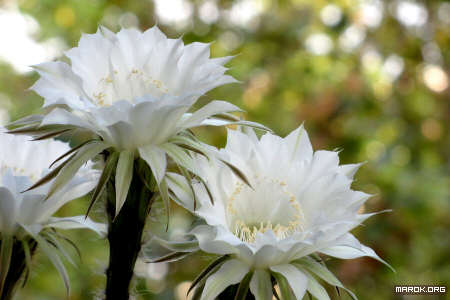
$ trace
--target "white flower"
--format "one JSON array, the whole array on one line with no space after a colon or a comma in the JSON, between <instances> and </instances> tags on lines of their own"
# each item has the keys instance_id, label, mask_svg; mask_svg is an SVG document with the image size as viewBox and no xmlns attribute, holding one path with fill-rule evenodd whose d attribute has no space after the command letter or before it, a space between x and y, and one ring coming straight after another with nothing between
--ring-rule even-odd
<instances>
[{"instance_id":1,"label":"white flower","mask_svg":"<svg viewBox=\"0 0 450 300\"><path fill-rule=\"evenodd\" d=\"M296 299L302 299L306 291L321 299L329 299L325 291L311 275L314 274L337 286L344 288L331 273L311 256L317 252L344 259L369 256L380 260L373 250L362 245L349 231L373 214L358 214L359 207L369 198L368 194L351 189L352 178L361 164L339 165L338 153L333 151L313 151L306 131L301 127L284 138L267 133L259 140L253 131L242 132L229 130L227 146L219 152L245 174L250 186L243 182L222 163L200 157L195 161L206 184L194 183L195 198L197 202L195 208L192 192L184 178L174 173L168 173L170 189L179 203L204 220L206 224L197 226L189 233L195 236L198 248L205 252L229 256L215 273L208 277L201 299L213 299L228 286L244 281L246 274L253 272L250 283L250 290L257 299L272 299L271 276L276 278L281 288L286 280ZM183 243L162 242L169 249L188 252L196 249L191 241L185 244L189 249L183 249Z\"/></svg>"},{"instance_id":2,"label":"white flower","mask_svg":"<svg viewBox=\"0 0 450 300\"><path fill-rule=\"evenodd\" d=\"M218 86L237 81L224 73L228 70L224 65L232 57L210 58L209 44L195 43L184 45L182 39L168 39L156 26L142 33L134 29L123 29L116 34L102 27L94 34L86 34L82 36L78 46L66 52L71 64L63 62L50 62L35 66L41 77L32 88L45 99L44 108L52 109L48 114L24 119L14 124L25 125L20 131L36 136L46 133L52 135L75 130L90 133L96 141L89 144L90 150L84 148L85 154L77 157L78 161L86 160L108 148L124 153L119 160L119 178L132 169L133 158L138 154L149 164L159 185L163 179L166 168L166 154L179 157L178 153L183 150L176 145L188 145L188 147L201 148L197 142L179 138L177 142L170 140L177 134L192 127L208 125L219 126L235 123L239 124L256 125L250 122L235 120L228 112L241 111L235 106L225 101L213 101L193 113L188 112L197 99L208 91ZM127 193L129 182L125 181L117 192L116 213L120 210ZM73 174L66 174L68 178Z\"/></svg>"},{"instance_id":3,"label":"white flower","mask_svg":"<svg viewBox=\"0 0 450 300\"><path fill-rule=\"evenodd\" d=\"M85 228L93 230L100 234L104 234L107 227L82 216L56 218L52 216L60 207L70 201L86 194L96 186L100 172L93 169L89 165L81 169L79 175L71 179L65 187L50 197L46 198L51 183L45 184L34 190L25 191L44 174L49 172L48 166L57 158L70 149L68 145L62 142L53 140L37 141L31 141L26 137L9 135L4 133L0 127L0 230L2 247L12 247L13 242L21 241L24 243L31 238L37 241L40 247L49 257L65 278L65 270L59 259L54 253L53 247L46 241L54 235L46 228L60 228L64 229L77 228ZM8 270L8 265L2 267L0 274L0 286ZM8 255L9 251L2 249L2 255Z\"/></svg>"},{"instance_id":4,"label":"white flower","mask_svg":"<svg viewBox=\"0 0 450 300\"><path fill-rule=\"evenodd\" d=\"M44 107L65 104L67 108L56 108L42 120L41 125L57 124L82 128L98 135L107 143L116 148L134 150L146 145L158 145L165 142L173 135L183 129L198 125L212 114L240 110L233 105L222 102L211 102L208 110L194 118L184 115L197 99L206 92L218 86L235 81L231 76L224 74L227 69L223 66L231 57L209 59L209 44L195 43L185 46L181 39L168 39L156 26L142 33L134 29L122 29L119 33L115 34L104 28L93 34L83 34L78 46L66 52L66 56L71 59L71 65L61 62L49 62L35 66L41 77L32 88L45 99Z\"/></svg>"},{"instance_id":5,"label":"white flower","mask_svg":"<svg viewBox=\"0 0 450 300\"><path fill-rule=\"evenodd\" d=\"M55 159L69 150L69 146L65 143L53 140L37 141L30 141L28 137L10 135L0 132L0 139L1 150L0 155L0 201L2 209L0 211L0 232L11 234L19 238L23 231L22 226L27 226L37 233L44 227L59 227L64 226L60 218L50 217L62 206L72 200L83 196L89 192L96 186L100 171L93 169L89 166L81 168L78 176L72 178L66 186L57 193L46 199L49 184L45 184L34 190L25 191L34 183L51 170L47 169ZM78 217L73 221L78 224ZM63 218L66 222L70 218ZM79 225L84 226L84 221Z\"/></svg>"}]
</instances>

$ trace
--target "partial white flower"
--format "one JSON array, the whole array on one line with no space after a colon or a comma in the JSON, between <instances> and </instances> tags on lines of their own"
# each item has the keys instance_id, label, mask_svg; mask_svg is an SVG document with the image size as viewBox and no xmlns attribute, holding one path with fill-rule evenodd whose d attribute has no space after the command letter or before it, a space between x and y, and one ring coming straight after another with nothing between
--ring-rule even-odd
<instances>
[{"instance_id":1,"label":"partial white flower","mask_svg":"<svg viewBox=\"0 0 450 300\"><path fill-rule=\"evenodd\" d=\"M306 290L319 299L329 299L325 290L313 277L317 276L334 285L343 288L342 284L321 264L313 258L319 253L345 259L368 256L381 260L373 250L363 245L349 232L373 214L359 214L358 210L371 195L350 189L353 176L361 164L339 165L338 153L333 151L313 151L306 131L300 127L284 138L267 133L258 139L253 131L244 132L229 130L227 146L219 151L225 159L243 171L250 185L246 184L223 163L199 157L195 161L206 184L194 183L193 187L195 198L185 179L178 174L168 173L169 187L178 203L202 219L205 224L196 226L190 233L196 239L186 242L161 242L165 247L180 252L189 252L200 249L205 252L224 255L228 258L216 263L216 272L210 272L206 281L201 299L212 300L229 285L247 282L256 299L272 299L271 276L275 277L281 289L286 283L290 288L282 290L283 300L291 291L296 299L302 299Z\"/></svg>"},{"instance_id":2,"label":"partial white flower","mask_svg":"<svg viewBox=\"0 0 450 300\"><path fill-rule=\"evenodd\" d=\"M156 26L142 33L135 29L123 29L116 34L102 27L94 34L84 34L77 47L65 52L72 64L61 62L50 62L35 66L41 77L32 88L45 99L44 107L50 112L44 116L36 116L22 120L14 124L26 126L12 132L30 134L36 136L44 134L56 135L73 130L90 133L94 140L78 152L87 152L76 157L77 164L91 158L105 149L112 148L117 152L121 152L117 176L124 177L125 172L132 170L134 156L140 156L149 164L158 183L161 184L166 168L166 154L179 157L178 153L184 151L176 145L187 145L196 149L202 148L196 141L186 140L170 141L179 133L193 127L207 125L220 126L234 123L239 124L256 125L250 122L240 121L227 113L241 110L237 107L225 101L213 101L192 113L187 113L199 97L208 91L218 86L237 81L224 73L228 70L224 66L232 57L210 58L209 44L195 43L184 45L182 39L168 39ZM120 210L127 193L129 183L128 178L117 192L116 213ZM64 177L69 179L73 173L66 173Z\"/></svg>"},{"instance_id":3,"label":"partial white flower","mask_svg":"<svg viewBox=\"0 0 450 300\"><path fill-rule=\"evenodd\" d=\"M25 191L42 176L51 171L47 168L54 160L70 149L68 145L62 142L53 140L37 141L31 141L26 137L9 135L4 133L4 129L0 127L0 229L2 248L2 261L8 261L8 247L12 247L14 243L21 242L26 243L30 238L36 240L41 248L48 256L65 278L67 274L59 258L54 252L54 246L59 248L55 241L52 247L48 241L53 239L53 232L45 229L50 228L60 228L64 229L77 228L87 228L103 235L106 231L106 225L94 222L83 216L57 218L52 216L59 208L68 202L86 194L96 186L100 174L98 170L92 169L90 164L80 169L79 175L71 179L64 188L47 198L47 193L50 187L50 182L30 191ZM3 265L0 274L0 280L8 273L8 265Z\"/></svg>"}]
</instances>

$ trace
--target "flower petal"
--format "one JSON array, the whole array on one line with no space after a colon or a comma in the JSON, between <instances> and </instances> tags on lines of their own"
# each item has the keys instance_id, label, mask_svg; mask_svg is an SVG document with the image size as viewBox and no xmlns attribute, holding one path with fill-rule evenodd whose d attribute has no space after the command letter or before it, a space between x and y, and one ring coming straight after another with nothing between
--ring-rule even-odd
<instances>
[{"instance_id":1,"label":"flower petal","mask_svg":"<svg viewBox=\"0 0 450 300\"><path fill-rule=\"evenodd\" d=\"M7 233L11 233L14 229L15 220L17 208L16 205L16 200L13 195L8 189L4 187L0 187L0 228L1 232Z\"/></svg>"},{"instance_id":2,"label":"flower petal","mask_svg":"<svg viewBox=\"0 0 450 300\"><path fill-rule=\"evenodd\" d=\"M181 126L185 128L189 128L198 126L206 119L211 116L223 113L239 111L243 111L240 108L228 102L216 100L214 100L196 111L184 122Z\"/></svg>"},{"instance_id":3,"label":"flower petal","mask_svg":"<svg viewBox=\"0 0 450 300\"><path fill-rule=\"evenodd\" d=\"M150 167L155 178L158 184L160 184L165 175L167 163L166 152L162 149L157 146L151 145L148 145L137 148L141 157L145 160Z\"/></svg>"},{"instance_id":4,"label":"flower petal","mask_svg":"<svg viewBox=\"0 0 450 300\"><path fill-rule=\"evenodd\" d=\"M308 278L308 282L307 289L313 296L319 300L330 300L330 298L325 288L321 285L319 283L314 277L307 273L305 273Z\"/></svg>"},{"instance_id":5,"label":"flower petal","mask_svg":"<svg viewBox=\"0 0 450 300\"><path fill-rule=\"evenodd\" d=\"M393 271L395 271L387 262L382 259L376 254L374 250L362 244L351 234L347 232L345 241L343 245L332 246L325 249L319 251L327 255L343 259L352 259L361 257L366 256L373 258L381 262L387 266Z\"/></svg>"},{"instance_id":6,"label":"flower petal","mask_svg":"<svg viewBox=\"0 0 450 300\"><path fill-rule=\"evenodd\" d=\"M115 213L117 217L125 201L129 191L128 192L132 179L133 175L134 155L134 151L130 150L125 150L120 153L116 171L115 181L116 191L116 206Z\"/></svg>"},{"instance_id":7,"label":"flower petal","mask_svg":"<svg viewBox=\"0 0 450 300\"><path fill-rule=\"evenodd\" d=\"M284 138L290 150L291 155L292 159L305 159L309 160L312 159L313 150L308 134L304 128L303 123L301 126L292 132Z\"/></svg>"},{"instance_id":8,"label":"flower petal","mask_svg":"<svg viewBox=\"0 0 450 300\"><path fill-rule=\"evenodd\" d=\"M269 272L266 271L262 269L256 269L254 272L253 276L250 283L250 289L256 300L272 300L273 295L272 290L272 284Z\"/></svg>"},{"instance_id":9,"label":"flower petal","mask_svg":"<svg viewBox=\"0 0 450 300\"><path fill-rule=\"evenodd\" d=\"M34 68L42 77L30 88L33 90L45 99L44 107L59 104L66 104L73 108L82 108L83 106L79 99L80 97L85 95L82 86L82 79L76 75L68 64L61 62L48 62L33 66Z\"/></svg>"},{"instance_id":10,"label":"flower petal","mask_svg":"<svg viewBox=\"0 0 450 300\"><path fill-rule=\"evenodd\" d=\"M204 300L213 300L223 291L229 286L235 284L239 283L243 278L249 271L249 267L240 261L236 259L232 259L224 263L217 272L210 276L206 281L205 287L203 291L201 299Z\"/></svg>"},{"instance_id":11,"label":"flower petal","mask_svg":"<svg viewBox=\"0 0 450 300\"><path fill-rule=\"evenodd\" d=\"M94 222L90 218L86 218L80 215L81 216L65 217L60 218L54 217L50 218L44 225L44 227L48 227L64 229L88 229L92 230L101 236L105 236L107 232L107 228L106 224Z\"/></svg>"},{"instance_id":12,"label":"flower petal","mask_svg":"<svg viewBox=\"0 0 450 300\"><path fill-rule=\"evenodd\" d=\"M308 280L305 274L292 265L288 264L273 266L269 268L274 272L278 273L285 277L298 300L302 299L306 291Z\"/></svg>"},{"instance_id":13,"label":"flower petal","mask_svg":"<svg viewBox=\"0 0 450 300\"><path fill-rule=\"evenodd\" d=\"M194 196L192 190L184 176L175 173L169 172L166 175L166 180L169 188L176 196L174 200L181 206L189 210L190 211L194 211Z\"/></svg>"}]
</instances>

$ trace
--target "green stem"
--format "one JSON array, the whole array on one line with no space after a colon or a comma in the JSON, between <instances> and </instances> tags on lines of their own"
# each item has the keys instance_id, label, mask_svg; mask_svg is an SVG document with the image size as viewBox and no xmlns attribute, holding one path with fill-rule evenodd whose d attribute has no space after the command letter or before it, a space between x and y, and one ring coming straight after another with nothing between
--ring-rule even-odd
<instances>
[{"instance_id":1,"label":"green stem","mask_svg":"<svg viewBox=\"0 0 450 300\"><path fill-rule=\"evenodd\" d=\"M4 300L8 300L13 299L13 297L21 279L26 272L26 268L27 266L25 253L23 247L22 241L14 240L13 248L12 253L10 265L6 279L4 285L3 290L0 296L0 299ZM30 239L28 242L31 256L33 255L37 247L37 243L34 239Z\"/></svg>"},{"instance_id":2,"label":"green stem","mask_svg":"<svg viewBox=\"0 0 450 300\"><path fill-rule=\"evenodd\" d=\"M235 299L235 297L237 293L239 285L240 284L238 284L227 287L217 298L217 300L230 300ZM251 294L250 290L249 290L245 298L245 300L255 300L255 297Z\"/></svg>"},{"instance_id":3,"label":"green stem","mask_svg":"<svg viewBox=\"0 0 450 300\"><path fill-rule=\"evenodd\" d=\"M107 212L109 225L108 232L109 247L110 249L109 266L106 272L107 278L106 290L105 292L107 300L129 300L129 288L133 275L134 267L141 247L142 235L146 220L149 214L152 203L153 192L147 188L142 178L142 164L136 160L132 179L127 198L119 214L115 218L115 194L114 173L111 177L107 186ZM150 171L147 166L147 178Z\"/></svg>"}]
</instances>

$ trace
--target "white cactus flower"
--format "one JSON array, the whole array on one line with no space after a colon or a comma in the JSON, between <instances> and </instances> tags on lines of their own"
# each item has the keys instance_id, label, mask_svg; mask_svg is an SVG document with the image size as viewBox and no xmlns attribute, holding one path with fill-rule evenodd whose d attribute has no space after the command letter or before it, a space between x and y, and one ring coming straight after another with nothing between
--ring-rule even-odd
<instances>
[{"instance_id":1,"label":"white cactus flower","mask_svg":"<svg viewBox=\"0 0 450 300\"><path fill-rule=\"evenodd\" d=\"M244 173L250 185L246 184L221 162L206 159L200 156L195 161L206 184L194 183L196 208L192 191L184 178L174 173L168 173L169 188L178 202L206 223L197 226L189 233L196 238L188 242L161 242L169 249L188 252L199 249L208 253L227 255L228 260L221 259L221 267L206 280L201 299L212 300L230 285L247 282L256 299L272 299L271 276L276 279L280 287L290 287L281 291L286 298L292 292L295 299L302 299L306 291L320 299L329 299L325 289L314 279L316 275L336 286L343 287L329 271L312 257L319 253L345 259L368 256L381 260L373 250L363 245L349 232L373 214L361 214L357 211L371 195L350 189L353 176L361 164L339 165L338 153L333 151L313 151L308 135L302 126L284 138L268 133L258 139L251 129L245 133L229 129L226 147L220 150L221 155Z\"/></svg>"},{"instance_id":2,"label":"white cactus flower","mask_svg":"<svg viewBox=\"0 0 450 300\"><path fill-rule=\"evenodd\" d=\"M47 168L53 161L70 149L68 145L62 142L53 140L37 141L30 141L27 137L11 135L4 133L4 129L0 127L0 231L3 263L8 261L8 249L15 243L32 239L36 240L42 249L49 257L65 278L65 270L58 257L54 254L53 247L46 242L53 233L46 228L60 228L64 229L79 228L85 228L93 230L102 235L106 232L106 225L94 222L85 216L65 217L51 217L55 212L66 203L90 192L97 185L100 171L91 168L92 164L82 167L78 175L73 178L58 192L47 198L47 193L50 187L51 182L45 184L36 189L27 191L28 188L45 174L51 171ZM7 263L0 271L0 284L8 272Z\"/></svg>"},{"instance_id":3,"label":"white cactus flower","mask_svg":"<svg viewBox=\"0 0 450 300\"><path fill-rule=\"evenodd\" d=\"M65 52L72 64L61 62L49 62L35 66L41 77L32 88L46 100L43 107L50 111L45 115L29 117L14 124L26 126L10 132L30 134L36 136L45 134L56 135L73 131L90 133L95 140L82 148L79 152L87 152L76 157L80 161L88 159L108 148L121 153L117 175L119 180L116 204L118 213L126 198L129 181L119 179L132 170L134 157L139 156L147 162L151 168L158 184L163 180L167 163L166 154L173 157L189 159L183 153L183 146L198 149L202 148L197 141L179 137L179 133L193 127L206 125L219 126L230 124L258 125L250 122L240 121L228 113L241 110L237 107L225 101L213 101L192 113L188 112L199 97L208 91L218 86L237 81L224 73L228 70L224 65L233 57L210 58L209 44L199 43L184 44L181 38L169 40L156 26L144 32L133 29L123 29L116 34L104 28L100 28L95 34L83 34L78 46ZM74 174L66 173L64 177L69 178ZM178 163L182 164L186 162L181 159ZM173 140L177 135L178 140Z\"/></svg>"}]
</instances>

